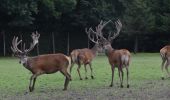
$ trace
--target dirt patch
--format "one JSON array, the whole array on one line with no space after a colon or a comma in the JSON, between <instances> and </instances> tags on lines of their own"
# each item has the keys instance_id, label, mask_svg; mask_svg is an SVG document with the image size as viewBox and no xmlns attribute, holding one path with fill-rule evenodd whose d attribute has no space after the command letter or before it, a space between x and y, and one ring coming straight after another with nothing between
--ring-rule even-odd
<instances>
[{"instance_id":1,"label":"dirt patch","mask_svg":"<svg viewBox=\"0 0 170 100\"><path fill-rule=\"evenodd\" d=\"M138 88L132 87L128 89L126 88L121 88L117 86L111 87L104 87L92 89L92 88L75 89L69 89L68 91L64 91L57 89L45 89L38 91L35 90L34 92L30 93L20 93L13 95L2 95L2 99L5 100L19 100L17 99L24 100L169 100L170 96L170 88L169 90L170 85L168 84L166 84L162 81L147 81L143 83L142 83L141 87L136 87Z\"/></svg>"}]
</instances>

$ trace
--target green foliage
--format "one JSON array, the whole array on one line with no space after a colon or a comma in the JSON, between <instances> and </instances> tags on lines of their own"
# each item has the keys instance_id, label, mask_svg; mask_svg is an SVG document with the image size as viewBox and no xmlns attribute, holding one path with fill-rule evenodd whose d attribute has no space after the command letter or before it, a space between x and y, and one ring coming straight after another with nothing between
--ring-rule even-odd
<instances>
[{"instance_id":1,"label":"green foliage","mask_svg":"<svg viewBox=\"0 0 170 100\"><path fill-rule=\"evenodd\" d=\"M168 0L159 0L161 1L154 0L150 0L150 4L152 8L153 9L151 9L155 17L155 24L152 26L154 26L154 30L155 32L168 33L170 29L170 19L169 15L170 17L170 11L169 13L170 9L170 1Z\"/></svg>"},{"instance_id":2,"label":"green foliage","mask_svg":"<svg viewBox=\"0 0 170 100\"><path fill-rule=\"evenodd\" d=\"M122 33L119 38L119 41L123 41L126 39L126 41L129 41L133 40L137 37L144 36L138 41L143 41L148 40L154 42L150 39L156 35L158 40L160 36L162 40L160 40L159 45L164 45L168 43L167 37L169 36L170 26L170 0L0 0L0 32L4 31L9 38L6 39L6 41L10 41L13 36L9 33L19 33L17 34L25 33L29 33L33 31L37 30L50 38L49 33L53 33L52 32L65 39L66 34L69 32L71 37L81 37L87 40L84 29L87 27L91 27L93 28L102 20L108 21L110 19L114 21L120 19L123 24L123 28ZM129 44L125 43L131 47L132 47L133 43ZM83 41L84 45L88 41ZM123 45L119 42L118 46ZM149 49L151 45L147 45ZM1 54L3 50L0 49ZM0 45L2 45L2 42L0 42ZM156 48L155 51L159 51ZM62 46L58 49L63 48ZM46 41L45 39L41 41ZM47 43L43 45L48 45ZM59 38L58 36L56 40ZM72 43L75 44L76 47L76 43ZM141 46L140 42L139 43ZM11 46L6 46L9 47ZM159 48L161 47L156 47Z\"/></svg>"},{"instance_id":3,"label":"green foliage","mask_svg":"<svg viewBox=\"0 0 170 100\"><path fill-rule=\"evenodd\" d=\"M6 21L2 24L4 24L8 26L14 27L18 26L16 27L30 26L28 25L33 24L33 20L35 20L35 18L31 15L35 13L37 13L37 4L35 0L1 0L0 7L0 12L2 16L0 20L4 20ZM7 16L8 19L9 17L9 20L5 20Z\"/></svg>"},{"instance_id":4,"label":"green foliage","mask_svg":"<svg viewBox=\"0 0 170 100\"><path fill-rule=\"evenodd\" d=\"M154 24L155 18L156 17L152 14L151 9L151 8L148 4L148 0L133 0L132 2L128 2L124 4L126 7L125 13L123 17L124 22L125 20L125 24L126 26L124 27L126 31L130 31L128 32L135 34L133 33L138 33L149 32L152 28Z\"/></svg>"}]
</instances>

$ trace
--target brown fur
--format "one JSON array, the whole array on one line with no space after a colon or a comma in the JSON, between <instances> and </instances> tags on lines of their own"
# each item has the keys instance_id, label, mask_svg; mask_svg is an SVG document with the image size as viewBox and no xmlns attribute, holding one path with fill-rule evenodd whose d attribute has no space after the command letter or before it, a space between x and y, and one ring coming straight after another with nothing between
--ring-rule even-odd
<instances>
[{"instance_id":1,"label":"brown fur","mask_svg":"<svg viewBox=\"0 0 170 100\"><path fill-rule=\"evenodd\" d=\"M68 60L67 56L66 56L63 54L57 53L59 54L50 54L42 55L34 57L29 57L27 61L27 64L24 65L27 69L31 71L34 74L31 76L30 83L30 88L29 86L30 91L33 91L34 89L35 79L36 81L37 76L44 74L51 74L56 72L59 71L66 77L64 88L64 90L66 90L70 79L71 79L71 77L67 70L69 68L70 64L70 62ZM31 85L32 83L32 79L33 81L33 85Z\"/></svg>"},{"instance_id":2,"label":"brown fur","mask_svg":"<svg viewBox=\"0 0 170 100\"><path fill-rule=\"evenodd\" d=\"M170 55L170 45L168 45L164 46L160 51L160 54L162 59L162 63L161 67L162 73L162 79L164 79L164 72L163 71L165 67L167 74L168 72L168 77L170 77L170 74L168 70L168 66L170 65L170 57L169 59Z\"/></svg>"},{"instance_id":3,"label":"brown fur","mask_svg":"<svg viewBox=\"0 0 170 100\"><path fill-rule=\"evenodd\" d=\"M111 44L107 44L109 45L106 45L105 50L106 48L106 54L108 58L109 62L111 66L112 72L112 80L110 86L111 87L113 86L114 70L116 68L118 68L119 76L121 84L121 87L123 87L123 79L124 75L123 68L126 68L127 74L127 86L129 89L129 82L128 84L129 75L129 71L128 69L130 61L131 55L129 51L125 49L115 50L111 47Z\"/></svg>"},{"instance_id":4,"label":"brown fur","mask_svg":"<svg viewBox=\"0 0 170 100\"><path fill-rule=\"evenodd\" d=\"M91 49L86 48L80 49L76 49L71 52L72 63L73 61L71 68L71 70L75 62L78 66L77 70L78 72L78 74L80 78L81 81L82 79L80 72L80 68L82 64L84 65L85 69L85 79L88 79L87 74L87 70L86 66L88 63L89 67L90 65L91 75L92 80L94 78L93 74L93 70L91 64L92 60L95 58L98 48L98 46L96 45Z\"/></svg>"}]
</instances>

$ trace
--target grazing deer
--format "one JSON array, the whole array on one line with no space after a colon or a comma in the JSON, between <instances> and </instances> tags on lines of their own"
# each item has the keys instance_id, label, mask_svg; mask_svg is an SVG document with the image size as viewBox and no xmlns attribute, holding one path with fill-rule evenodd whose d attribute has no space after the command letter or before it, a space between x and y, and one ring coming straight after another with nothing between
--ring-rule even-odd
<instances>
[{"instance_id":1,"label":"grazing deer","mask_svg":"<svg viewBox=\"0 0 170 100\"><path fill-rule=\"evenodd\" d=\"M86 28L86 32L88 36L89 39L94 43L96 44L90 49L86 48L80 49L76 49L71 52L71 54L72 62L73 62L70 70L71 72L73 65L74 67L75 62L78 66L77 70L79 77L81 81L82 79L80 72L81 65L83 64L85 69L85 79L88 79L87 74L87 70L86 66L89 65L91 72L91 78L94 79L92 65L92 60L96 57L97 53L101 48L101 46L99 42L98 36L95 37L95 34L91 34L90 30L87 30L87 28Z\"/></svg>"},{"instance_id":2,"label":"grazing deer","mask_svg":"<svg viewBox=\"0 0 170 100\"><path fill-rule=\"evenodd\" d=\"M165 67L167 74L168 72L168 77L170 77L170 74L168 70L168 66L170 65L170 45L168 45L164 46L160 51L160 54L162 59L162 63L161 67L162 73L162 80L164 80L164 74L163 70Z\"/></svg>"},{"instance_id":3,"label":"grazing deer","mask_svg":"<svg viewBox=\"0 0 170 100\"><path fill-rule=\"evenodd\" d=\"M123 68L126 68L127 74L127 88L129 88L129 84L128 79L129 81L129 71L128 69L131 55L129 51L125 49L116 50L112 48L111 44L114 39L118 36L120 31L122 27L122 25L120 21L121 20L119 20L115 22L116 26L117 32L113 33L114 32L109 32L109 34L107 35L109 35L107 39L104 36L102 30L106 24L113 21L103 22L102 20L101 23L97 28L98 32L93 31L94 34L98 35L101 39L103 47L105 51L105 53L108 58L109 62L111 66L112 72L112 80L110 86L111 88L113 85L114 72L115 68L118 68L119 76L121 84L120 86L123 87L123 79L124 75Z\"/></svg>"},{"instance_id":4,"label":"grazing deer","mask_svg":"<svg viewBox=\"0 0 170 100\"><path fill-rule=\"evenodd\" d=\"M60 53L56 54L51 54L41 55L33 57L28 57L27 55L34 47L38 42L38 40L40 36L40 34L36 33L37 34L33 33L32 35L33 43L31 43L29 49L25 49L25 43L23 49L23 50L18 49L18 45L22 42L22 40L18 41L18 37L14 37L13 39L11 48L14 54L14 56L18 57L20 60L19 62L27 69L32 72L33 75L31 76L30 80L29 89L31 93L34 89L34 87L37 77L40 75L45 74L49 74L54 73L58 71L59 71L66 77L65 81L64 88L63 90L67 90L67 87L71 78L70 74L68 73L71 65L71 59L65 55Z\"/></svg>"}]
</instances>

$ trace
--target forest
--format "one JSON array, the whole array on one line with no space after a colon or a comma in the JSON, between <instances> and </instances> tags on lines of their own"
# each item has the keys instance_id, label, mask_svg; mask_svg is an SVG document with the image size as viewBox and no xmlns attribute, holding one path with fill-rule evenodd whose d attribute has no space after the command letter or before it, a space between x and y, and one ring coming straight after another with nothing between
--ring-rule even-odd
<instances>
[{"instance_id":1,"label":"forest","mask_svg":"<svg viewBox=\"0 0 170 100\"><path fill-rule=\"evenodd\" d=\"M160 48L170 43L170 5L170 0L0 0L0 56L10 56L12 53L10 48L13 37L17 36L27 43L28 47L31 41L30 34L36 31L41 34L39 45L38 44L37 49L33 50L33 55L37 54L53 53L60 52L69 54L73 49L89 47L90 49L94 44L88 40L88 38L85 32L85 28L94 27L102 20L106 21L110 20L115 21L118 19L120 19L123 25L123 29L121 31L119 36L113 41L112 46L116 49L125 48L135 53L138 52L159 52ZM114 32L114 26L113 29Z\"/></svg>"}]
</instances>

